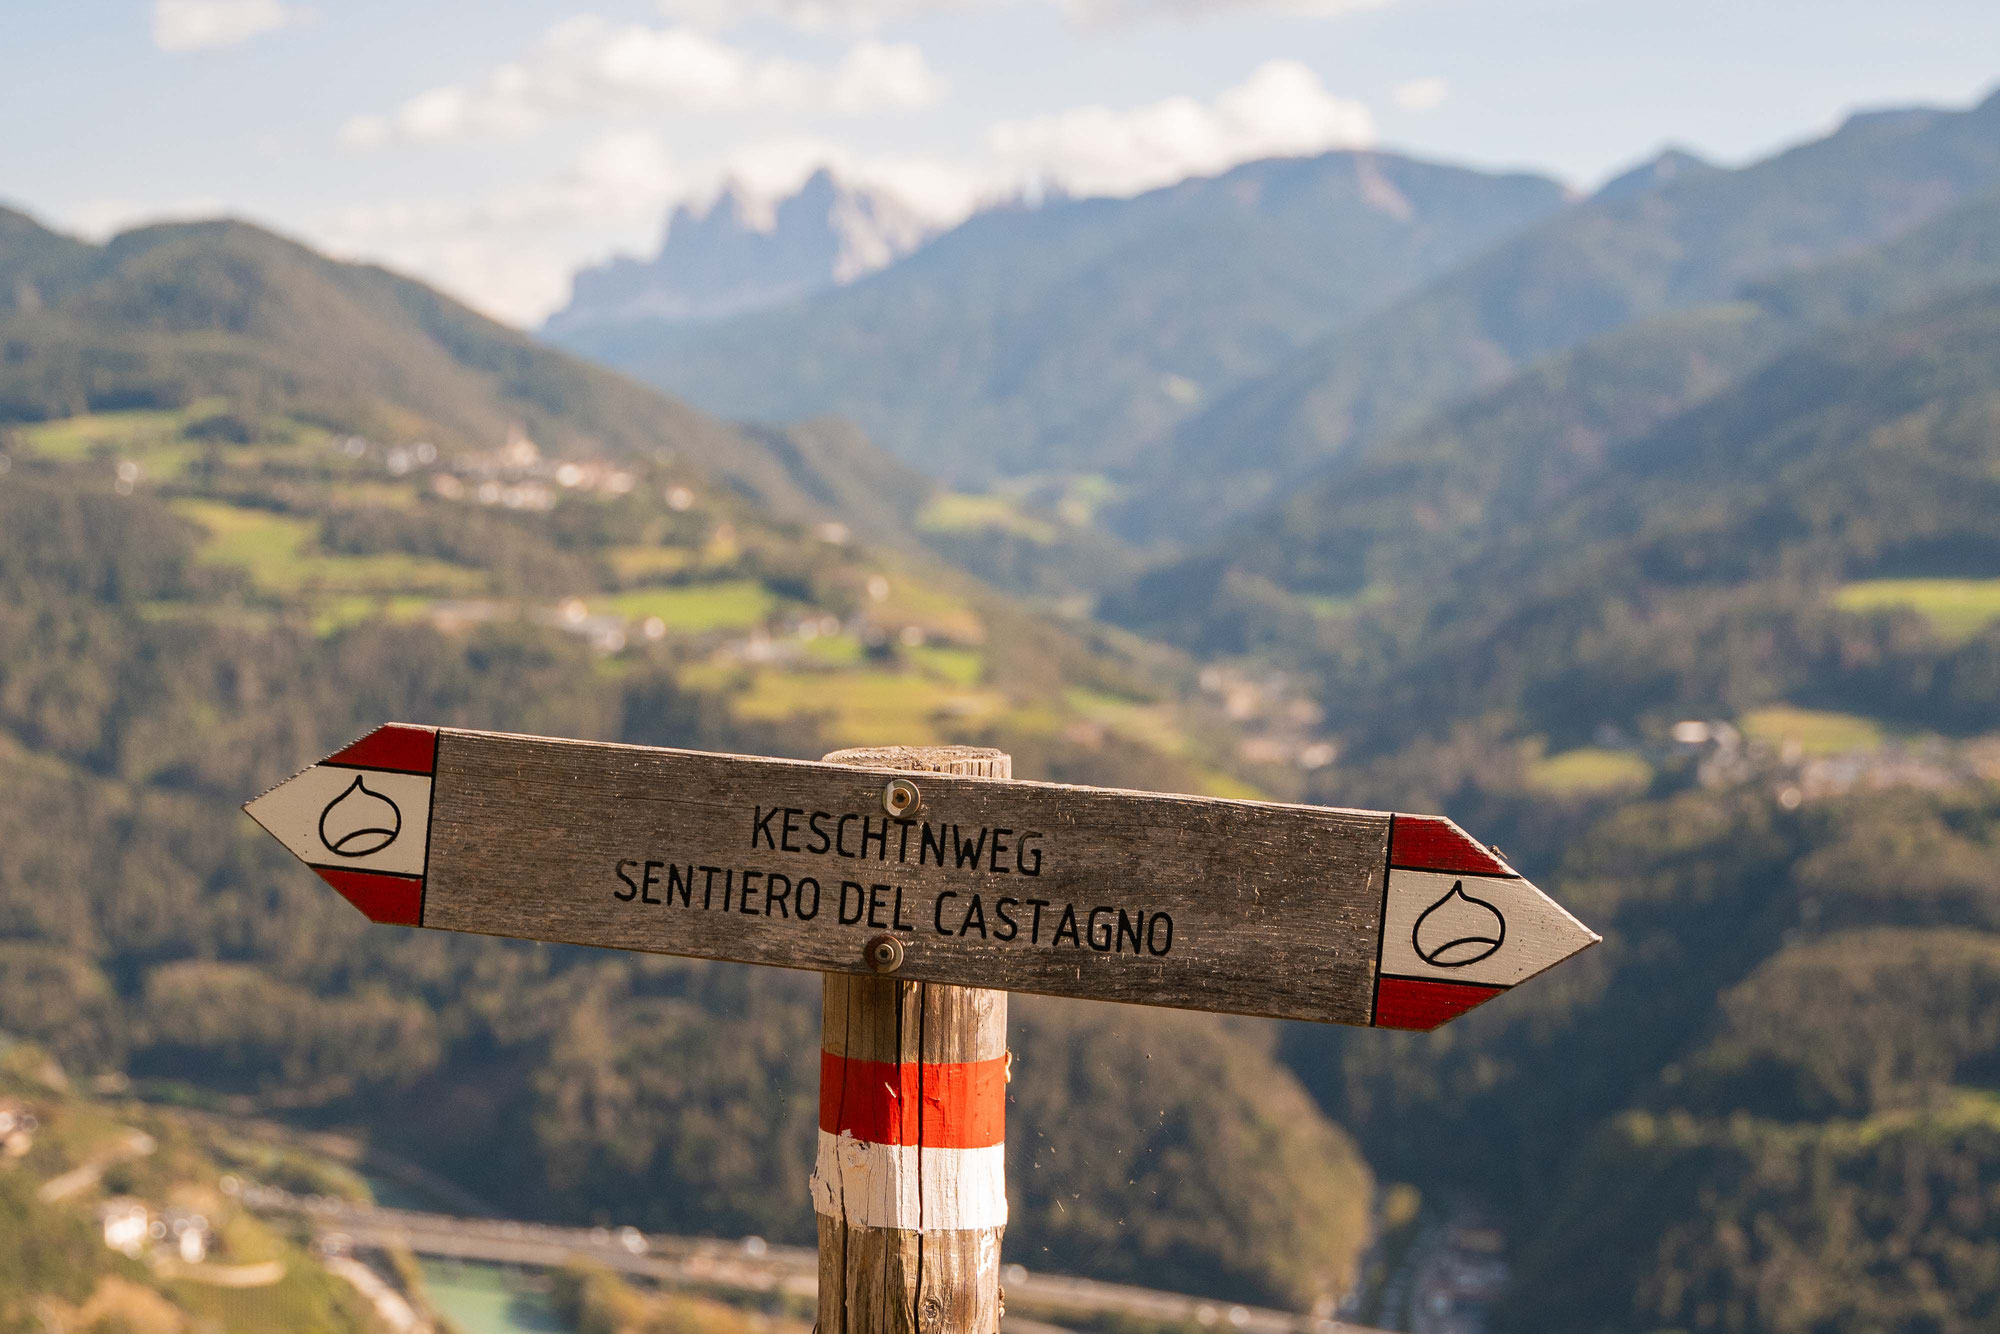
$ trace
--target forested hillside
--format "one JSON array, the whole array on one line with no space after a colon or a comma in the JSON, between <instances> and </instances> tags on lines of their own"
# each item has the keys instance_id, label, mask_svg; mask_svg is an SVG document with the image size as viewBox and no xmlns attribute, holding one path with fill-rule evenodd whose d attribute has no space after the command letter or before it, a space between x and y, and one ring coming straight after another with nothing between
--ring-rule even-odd
<instances>
[{"instance_id":1,"label":"forested hillside","mask_svg":"<svg viewBox=\"0 0 2000 1334\"><path fill-rule=\"evenodd\" d=\"M1740 169L1655 174L1640 187L1614 188L1485 251L1407 297L1300 350L1277 369L1188 420L1133 462L1130 495L1109 522L1132 535L1181 537L1225 522L1338 456L1384 440L1476 390L1497 384L1531 362L1648 316L1733 298L1745 283L1892 238L1955 204L2000 185L2000 94L1965 112L1923 109L1855 115L1835 133Z\"/></svg>"},{"instance_id":2,"label":"forested hillside","mask_svg":"<svg viewBox=\"0 0 2000 1334\"><path fill-rule=\"evenodd\" d=\"M375 929L298 868L240 815L240 802L387 718L800 756L861 742L957 740L1001 745L1033 776L1243 793L1221 724L1200 705L1176 656L1086 625L1067 629L912 557L856 540L840 493L808 460L858 458L866 442L743 434L494 326L420 287L230 223L161 228L84 248L16 223L17 308L0 322L0 771L0 1028L47 1043L69 1066L370 1133L524 1214L805 1239L817 1065L816 986L804 975ZM1017 1069L1037 1085L1012 1118L1021 1187L1009 1242L1028 1262L1300 1303L1344 1288L1366 1235L1370 1172L1262 1041L1221 1043L1216 1021L1111 1012L1055 1015L1023 1003ZM1093 1115L1125 1129L1096 1156L1046 1153L1087 1092ZM1113 1095L1071 1058L1079 1043L1130 1052L1141 1066ZM1196 1143L1208 1173L1195 1214L1181 1164Z\"/></svg>"},{"instance_id":3,"label":"forested hillside","mask_svg":"<svg viewBox=\"0 0 2000 1334\"><path fill-rule=\"evenodd\" d=\"M1319 800L1450 811L1497 831L1510 856L1607 936L1604 946L1515 1001L1418 1040L1292 1029L1288 1057L1385 1178L1469 1183L1505 1213L1519 1266L1501 1316L1519 1331L1983 1329L2000 1313L2000 1011L1995 1011L2000 794L2000 370L2000 216L1989 202L1967 206L1868 254L1759 285L1740 303L1639 325L1542 364L1338 472L1210 561L1179 565L1144 591L1154 624L1214 649L1257 647L1312 675L1340 760L1311 779Z\"/></svg>"}]
</instances>

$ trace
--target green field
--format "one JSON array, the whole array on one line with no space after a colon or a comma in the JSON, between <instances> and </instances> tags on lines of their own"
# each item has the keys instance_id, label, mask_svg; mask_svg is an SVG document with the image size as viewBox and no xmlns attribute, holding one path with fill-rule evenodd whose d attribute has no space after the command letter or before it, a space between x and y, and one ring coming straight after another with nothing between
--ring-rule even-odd
<instances>
[{"instance_id":1,"label":"green field","mask_svg":"<svg viewBox=\"0 0 2000 1334\"><path fill-rule=\"evenodd\" d=\"M1053 543L1058 535L1054 525L1021 512L1013 500L1003 495L947 492L936 496L925 505L917 519L919 528L935 532L973 532L985 530L1003 531L1042 544Z\"/></svg>"},{"instance_id":2,"label":"green field","mask_svg":"<svg viewBox=\"0 0 2000 1334\"><path fill-rule=\"evenodd\" d=\"M174 502L175 512L199 525L208 534L199 551L204 563L245 568L260 592L282 596L306 594L401 596L428 594L447 596L470 594L485 590L488 576L476 570L437 560L398 554L340 555L316 550L317 525L309 519L209 500L185 499Z\"/></svg>"},{"instance_id":3,"label":"green field","mask_svg":"<svg viewBox=\"0 0 2000 1334\"><path fill-rule=\"evenodd\" d=\"M1839 590L1834 601L1843 609L1861 612L1900 609L1914 610L1929 620L1941 636L1951 640L1967 640L2000 618L2000 579L1932 578L1876 579L1848 583Z\"/></svg>"},{"instance_id":4,"label":"green field","mask_svg":"<svg viewBox=\"0 0 2000 1334\"><path fill-rule=\"evenodd\" d=\"M1643 790L1652 780L1652 769L1643 758L1630 752L1591 747L1583 747L1540 758L1528 765L1526 779L1531 786L1558 796L1582 796L1624 791Z\"/></svg>"},{"instance_id":5,"label":"green field","mask_svg":"<svg viewBox=\"0 0 2000 1334\"><path fill-rule=\"evenodd\" d=\"M934 744L960 739L953 734L955 726L990 719L1005 709L1005 700L990 692L961 689L917 673L888 671L790 672L767 669L756 673L748 690L733 702L742 717L774 721L802 715L822 718L829 738L847 745L881 744L886 736L904 744Z\"/></svg>"},{"instance_id":6,"label":"green field","mask_svg":"<svg viewBox=\"0 0 2000 1334\"><path fill-rule=\"evenodd\" d=\"M1858 715L1777 705L1753 711L1740 718L1741 729L1749 738L1777 745L1796 743L1805 755L1825 755L1877 749L1885 742L1886 734L1880 723Z\"/></svg>"},{"instance_id":7,"label":"green field","mask_svg":"<svg viewBox=\"0 0 2000 1334\"><path fill-rule=\"evenodd\" d=\"M776 608L777 598L756 580L738 579L704 584L633 589L607 596L600 607L636 621L658 616L671 631L686 633L748 629L765 622Z\"/></svg>"}]
</instances>

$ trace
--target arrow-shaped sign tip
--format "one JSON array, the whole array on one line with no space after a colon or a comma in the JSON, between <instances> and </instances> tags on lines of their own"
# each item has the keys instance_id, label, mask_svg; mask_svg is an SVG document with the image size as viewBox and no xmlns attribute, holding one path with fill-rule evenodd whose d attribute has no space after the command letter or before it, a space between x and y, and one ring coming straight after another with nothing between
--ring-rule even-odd
<instances>
[{"instance_id":1,"label":"arrow-shaped sign tip","mask_svg":"<svg viewBox=\"0 0 2000 1334\"><path fill-rule=\"evenodd\" d=\"M391 723L377 729L244 805L250 817L375 923L421 926L437 730Z\"/></svg>"},{"instance_id":2,"label":"arrow-shaped sign tip","mask_svg":"<svg viewBox=\"0 0 2000 1334\"><path fill-rule=\"evenodd\" d=\"M1512 868L1494 848L1479 844L1448 818L1396 814L1391 823L1389 871L1373 1023L1379 1027L1429 1031L1600 942L1601 938Z\"/></svg>"}]
</instances>

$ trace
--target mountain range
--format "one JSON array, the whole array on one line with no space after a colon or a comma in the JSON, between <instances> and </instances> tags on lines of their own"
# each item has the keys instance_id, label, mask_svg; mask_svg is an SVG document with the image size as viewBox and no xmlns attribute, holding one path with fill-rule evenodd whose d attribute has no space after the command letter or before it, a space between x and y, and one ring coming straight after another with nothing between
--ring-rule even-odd
<instances>
[{"instance_id":1,"label":"mountain range","mask_svg":"<svg viewBox=\"0 0 2000 1334\"><path fill-rule=\"evenodd\" d=\"M853 419L886 448L933 476L964 484L1042 471L1102 472L1131 463L1143 447L1239 384L1269 371L1305 343L1563 206L1564 190L1544 177L1482 173L1384 154L1343 152L1316 158L1261 162L1129 199L1062 199L988 209L872 277L779 307L696 327L642 319L558 332L563 345L625 370L720 414L768 421L832 413Z\"/></svg>"},{"instance_id":2,"label":"mountain range","mask_svg":"<svg viewBox=\"0 0 2000 1334\"><path fill-rule=\"evenodd\" d=\"M654 320L671 323L705 321L775 305L856 279L890 264L934 234L938 225L890 193L846 182L825 167L813 173L797 191L773 202L734 182L704 206L679 205L669 217L659 251L649 260L618 258L576 273L570 302L548 319L544 332L559 338L598 326Z\"/></svg>"}]
</instances>

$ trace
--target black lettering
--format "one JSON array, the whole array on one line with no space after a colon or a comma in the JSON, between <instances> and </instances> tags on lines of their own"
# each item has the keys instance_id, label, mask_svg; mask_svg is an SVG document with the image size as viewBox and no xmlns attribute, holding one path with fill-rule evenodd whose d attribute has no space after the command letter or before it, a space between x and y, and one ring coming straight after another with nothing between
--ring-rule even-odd
<instances>
[{"instance_id":1,"label":"black lettering","mask_svg":"<svg viewBox=\"0 0 2000 1334\"><path fill-rule=\"evenodd\" d=\"M1098 952L1111 952L1113 945L1113 928L1110 917L1113 910L1105 905L1090 909L1087 926L1087 940L1091 948ZM1104 920L1100 923L1100 914Z\"/></svg>"},{"instance_id":2,"label":"black lettering","mask_svg":"<svg viewBox=\"0 0 2000 1334\"><path fill-rule=\"evenodd\" d=\"M766 875L766 900L765 915L769 917L772 907L776 907L779 916L788 919L790 915L788 903L792 888L789 876L773 872ZM782 882L783 888L777 888Z\"/></svg>"},{"instance_id":3,"label":"black lettering","mask_svg":"<svg viewBox=\"0 0 2000 1334\"><path fill-rule=\"evenodd\" d=\"M772 808L768 811L756 805L753 809L753 826L751 846L753 850L758 847L758 840L761 835L765 846L775 849L776 845L770 827L773 820L779 813L779 808Z\"/></svg>"},{"instance_id":4,"label":"black lettering","mask_svg":"<svg viewBox=\"0 0 2000 1334\"><path fill-rule=\"evenodd\" d=\"M850 821L860 818L850 813L840 816L836 826L835 850L837 855L844 858L852 858L857 855L846 850L844 841L846 828Z\"/></svg>"},{"instance_id":5,"label":"black lettering","mask_svg":"<svg viewBox=\"0 0 2000 1334\"><path fill-rule=\"evenodd\" d=\"M942 867L946 865L945 842L942 825L935 830L927 821L921 826L920 841L919 866L934 858L934 864Z\"/></svg>"},{"instance_id":6,"label":"black lettering","mask_svg":"<svg viewBox=\"0 0 2000 1334\"><path fill-rule=\"evenodd\" d=\"M703 866L697 868L705 873L704 888L704 910L712 908L712 883L713 877L721 868Z\"/></svg>"},{"instance_id":7,"label":"black lettering","mask_svg":"<svg viewBox=\"0 0 2000 1334\"><path fill-rule=\"evenodd\" d=\"M985 916L980 895L974 892L970 899L966 916L959 929L958 934L962 939L970 930L977 930L983 940L987 935Z\"/></svg>"},{"instance_id":8,"label":"black lettering","mask_svg":"<svg viewBox=\"0 0 2000 1334\"><path fill-rule=\"evenodd\" d=\"M992 873L1009 873L1011 868L1000 865L1000 858L1008 849L1006 838L1014 832L1009 829L1000 828L993 830L989 867Z\"/></svg>"},{"instance_id":9,"label":"black lettering","mask_svg":"<svg viewBox=\"0 0 2000 1334\"><path fill-rule=\"evenodd\" d=\"M798 818L804 813L796 808L785 808L782 826L781 848L788 852L796 852L800 850L794 843L794 839L799 830Z\"/></svg>"},{"instance_id":10,"label":"black lettering","mask_svg":"<svg viewBox=\"0 0 2000 1334\"><path fill-rule=\"evenodd\" d=\"M729 911L734 887L734 872L732 868L725 871L725 891L723 905L723 911Z\"/></svg>"},{"instance_id":11,"label":"black lettering","mask_svg":"<svg viewBox=\"0 0 2000 1334\"><path fill-rule=\"evenodd\" d=\"M995 913L1003 925L995 928L994 937L1003 942L1013 940L1018 933L1018 926L1007 910L1010 905L1018 905L1018 900L1010 897L1003 897L996 900Z\"/></svg>"},{"instance_id":12,"label":"black lettering","mask_svg":"<svg viewBox=\"0 0 2000 1334\"><path fill-rule=\"evenodd\" d=\"M1150 954L1157 956L1165 956L1171 947L1173 925L1170 915L1165 912L1159 912L1154 914L1147 926L1147 949ZM1164 938L1156 941L1156 933L1163 924L1165 928Z\"/></svg>"},{"instance_id":13,"label":"black lettering","mask_svg":"<svg viewBox=\"0 0 2000 1334\"><path fill-rule=\"evenodd\" d=\"M943 891L938 897L934 905L934 929L938 935L949 935L944 925L942 917L945 901L958 897L955 891Z\"/></svg>"},{"instance_id":14,"label":"black lettering","mask_svg":"<svg viewBox=\"0 0 2000 1334\"><path fill-rule=\"evenodd\" d=\"M892 890L890 885L877 883L869 886L868 925L879 928L890 927L891 922L878 920L877 911L885 909L889 906L884 900L885 892Z\"/></svg>"},{"instance_id":15,"label":"black lettering","mask_svg":"<svg viewBox=\"0 0 2000 1334\"><path fill-rule=\"evenodd\" d=\"M959 869L978 869L987 833L985 828L980 828L978 839L968 844L964 842L961 828L955 824L952 826L955 855Z\"/></svg>"},{"instance_id":16,"label":"black lettering","mask_svg":"<svg viewBox=\"0 0 2000 1334\"><path fill-rule=\"evenodd\" d=\"M877 830L872 819L864 816L861 840L861 855L864 859L868 854L868 846L871 840L877 844L877 860L886 860L886 838L890 821L885 819Z\"/></svg>"},{"instance_id":17,"label":"black lettering","mask_svg":"<svg viewBox=\"0 0 2000 1334\"><path fill-rule=\"evenodd\" d=\"M623 901L630 901L636 897L639 892L639 886L632 879L625 868L638 865L637 860L620 860L616 867L616 875L628 888L626 892L614 891L614 898Z\"/></svg>"},{"instance_id":18,"label":"black lettering","mask_svg":"<svg viewBox=\"0 0 2000 1334\"><path fill-rule=\"evenodd\" d=\"M809 817L808 824L815 841L807 850L817 855L824 855L831 847L831 840L823 826L823 821L828 818L828 813L823 811L813 811Z\"/></svg>"},{"instance_id":19,"label":"black lettering","mask_svg":"<svg viewBox=\"0 0 2000 1334\"><path fill-rule=\"evenodd\" d=\"M1146 914L1142 911L1134 917L1121 907L1118 911L1117 938L1117 952L1123 953L1128 933L1133 951L1137 955L1141 950L1141 930L1145 923Z\"/></svg>"},{"instance_id":20,"label":"black lettering","mask_svg":"<svg viewBox=\"0 0 2000 1334\"><path fill-rule=\"evenodd\" d=\"M1026 902L1034 909L1031 924L1031 943L1039 943L1039 929L1043 909L1051 905L1050 901L1035 899L1030 899Z\"/></svg>"},{"instance_id":21,"label":"black lettering","mask_svg":"<svg viewBox=\"0 0 2000 1334\"><path fill-rule=\"evenodd\" d=\"M1042 836L1039 832L1022 833L1016 845L1016 861L1018 870L1023 874L1031 876L1039 876L1042 868L1042 853L1038 843ZM1032 862L1028 859L1032 852Z\"/></svg>"},{"instance_id":22,"label":"black lettering","mask_svg":"<svg viewBox=\"0 0 2000 1334\"><path fill-rule=\"evenodd\" d=\"M676 888L679 890L682 907L691 907L691 897L694 867L689 865L684 876L680 865L676 864L668 866L667 901L671 904Z\"/></svg>"},{"instance_id":23,"label":"black lettering","mask_svg":"<svg viewBox=\"0 0 2000 1334\"><path fill-rule=\"evenodd\" d=\"M907 931L913 929L903 918L902 910L903 906L903 887L899 884L894 887L895 891L894 908L892 914L892 921L895 929Z\"/></svg>"},{"instance_id":24,"label":"black lettering","mask_svg":"<svg viewBox=\"0 0 2000 1334\"><path fill-rule=\"evenodd\" d=\"M913 822L906 820L897 821L901 829L898 858L899 863L907 863L907 848L910 832L913 826Z\"/></svg>"},{"instance_id":25,"label":"black lettering","mask_svg":"<svg viewBox=\"0 0 2000 1334\"><path fill-rule=\"evenodd\" d=\"M751 882L753 877L762 879L763 873L746 870L744 876L738 911L745 915L754 915L751 896L752 888ZM764 911L768 916L768 906Z\"/></svg>"},{"instance_id":26,"label":"black lettering","mask_svg":"<svg viewBox=\"0 0 2000 1334\"><path fill-rule=\"evenodd\" d=\"M651 889L660 883L656 872L665 865L657 861L647 860L644 865L641 883L641 902L650 905L659 905L662 901L651 896Z\"/></svg>"},{"instance_id":27,"label":"black lettering","mask_svg":"<svg viewBox=\"0 0 2000 1334\"><path fill-rule=\"evenodd\" d=\"M856 924L860 922L866 903L863 888L859 883L844 880L841 884L841 897L839 921L843 924ZM848 907L850 889L854 896L854 907L851 916Z\"/></svg>"},{"instance_id":28,"label":"black lettering","mask_svg":"<svg viewBox=\"0 0 2000 1334\"><path fill-rule=\"evenodd\" d=\"M1074 906L1066 903L1064 912L1052 937L1052 946L1061 944L1066 933L1072 946L1081 947Z\"/></svg>"},{"instance_id":29,"label":"black lettering","mask_svg":"<svg viewBox=\"0 0 2000 1334\"><path fill-rule=\"evenodd\" d=\"M795 905L799 920L809 921L815 918L819 910L820 896L820 887L816 879L809 877L804 877L797 883ZM807 890L809 886L811 890L810 908L808 908Z\"/></svg>"}]
</instances>

